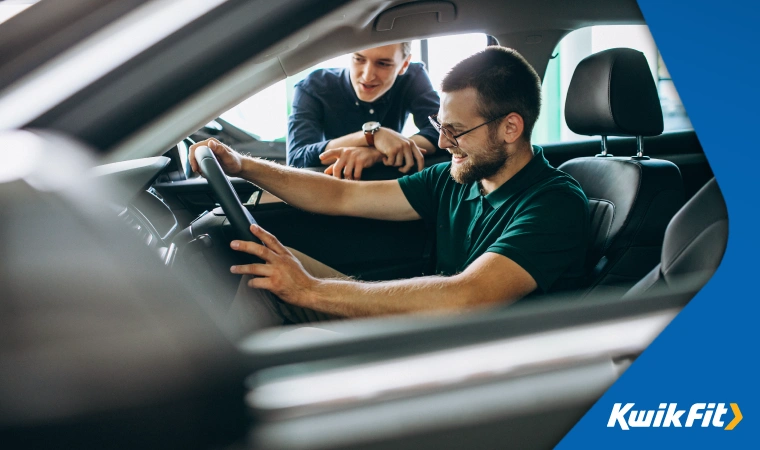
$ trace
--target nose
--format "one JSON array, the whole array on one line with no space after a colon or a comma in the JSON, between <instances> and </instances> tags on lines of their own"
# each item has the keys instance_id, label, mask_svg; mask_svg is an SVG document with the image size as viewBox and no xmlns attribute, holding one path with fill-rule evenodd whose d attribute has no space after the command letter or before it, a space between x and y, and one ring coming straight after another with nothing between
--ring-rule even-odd
<instances>
[{"instance_id":1,"label":"nose","mask_svg":"<svg viewBox=\"0 0 760 450\"><path fill-rule=\"evenodd\" d=\"M375 75L373 67L373 65L368 61L363 65L362 70L362 77L364 81L373 81Z\"/></svg>"},{"instance_id":2,"label":"nose","mask_svg":"<svg viewBox=\"0 0 760 450\"><path fill-rule=\"evenodd\" d=\"M453 146L449 139L446 138L443 134L443 132L439 132L438 135L438 139L437 144L439 148L444 149L452 148Z\"/></svg>"}]
</instances>

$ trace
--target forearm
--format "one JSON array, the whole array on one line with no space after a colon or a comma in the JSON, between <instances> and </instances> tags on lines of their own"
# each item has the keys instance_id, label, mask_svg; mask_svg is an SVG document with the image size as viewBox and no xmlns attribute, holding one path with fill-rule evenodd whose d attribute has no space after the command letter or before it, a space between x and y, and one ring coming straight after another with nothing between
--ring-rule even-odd
<instances>
[{"instance_id":1,"label":"forearm","mask_svg":"<svg viewBox=\"0 0 760 450\"><path fill-rule=\"evenodd\" d=\"M329 141L325 149L328 150L336 148L347 147L367 147L368 145L367 141L362 131L358 131L353 133L352 133Z\"/></svg>"},{"instance_id":2,"label":"forearm","mask_svg":"<svg viewBox=\"0 0 760 450\"><path fill-rule=\"evenodd\" d=\"M327 143L325 150L344 147L364 147L368 146L364 133L360 131L343 136L332 140ZM416 134L408 138L414 142L421 148L423 148L428 152L425 154L429 155L433 154L438 149L427 138L420 134Z\"/></svg>"},{"instance_id":3,"label":"forearm","mask_svg":"<svg viewBox=\"0 0 760 450\"><path fill-rule=\"evenodd\" d=\"M422 148L426 150L425 156L433 155L436 151L437 147L430 142L427 138L419 134L414 135L409 138L416 143L418 147Z\"/></svg>"},{"instance_id":4,"label":"forearm","mask_svg":"<svg viewBox=\"0 0 760 450\"><path fill-rule=\"evenodd\" d=\"M301 209L312 212L331 215L340 215L344 213L339 207L345 191L347 181L340 180L319 173L286 167L272 162L256 158L244 157L242 163L242 171L238 176L254 183L258 186L289 204Z\"/></svg>"},{"instance_id":5,"label":"forearm","mask_svg":"<svg viewBox=\"0 0 760 450\"><path fill-rule=\"evenodd\" d=\"M366 317L421 312L458 312L471 309L479 304L475 291L467 281L457 276L448 277L436 276L429 276L410 279L371 283L332 279L320 279L303 300L298 302L301 306L332 314L347 317Z\"/></svg>"}]
</instances>

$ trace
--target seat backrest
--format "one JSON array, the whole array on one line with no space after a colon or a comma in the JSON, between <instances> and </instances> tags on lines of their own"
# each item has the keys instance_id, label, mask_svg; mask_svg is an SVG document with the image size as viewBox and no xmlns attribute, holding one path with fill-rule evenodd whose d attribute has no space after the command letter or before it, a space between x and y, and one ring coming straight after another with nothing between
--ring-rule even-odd
<instances>
[{"instance_id":1,"label":"seat backrest","mask_svg":"<svg viewBox=\"0 0 760 450\"><path fill-rule=\"evenodd\" d=\"M685 286L695 291L702 287L714 273L723 257L726 248L728 235L728 218L727 209L722 195L714 178L692 197L671 220L666 231L659 264L626 293L625 297L634 296L671 289L676 290Z\"/></svg>"},{"instance_id":2,"label":"seat backrest","mask_svg":"<svg viewBox=\"0 0 760 450\"><path fill-rule=\"evenodd\" d=\"M581 61L575 71L568 91L565 114L568 126L576 133L602 137L603 152L595 157L575 158L559 167L578 181L589 199L592 232L587 259L587 293L611 290L621 294L639 280L658 263L665 230L669 221L683 203L683 185L679 168L669 161L652 159L644 156L641 147L637 156L625 157L606 155L606 136L637 136L642 143L644 136L659 135L663 129L663 118L656 87L644 54L635 50L619 48L597 53Z\"/></svg>"},{"instance_id":3,"label":"seat backrest","mask_svg":"<svg viewBox=\"0 0 760 450\"><path fill-rule=\"evenodd\" d=\"M674 164L659 160L637 161L626 158L602 158L591 157L572 160L560 167L580 183L589 200L591 227L590 243L587 253L588 290L598 291L602 289L625 290L635 283L658 263L665 231L667 224L683 203L683 194L680 173Z\"/></svg>"}]
</instances>

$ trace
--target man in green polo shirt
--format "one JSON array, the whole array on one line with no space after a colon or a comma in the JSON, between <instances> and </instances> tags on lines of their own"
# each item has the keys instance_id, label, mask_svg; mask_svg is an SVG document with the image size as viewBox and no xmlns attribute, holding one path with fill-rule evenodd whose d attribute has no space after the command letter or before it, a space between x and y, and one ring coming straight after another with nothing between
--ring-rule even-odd
<instances>
[{"instance_id":1,"label":"man in green polo shirt","mask_svg":"<svg viewBox=\"0 0 760 450\"><path fill-rule=\"evenodd\" d=\"M435 227L437 241L437 275L376 283L357 282L292 249L286 248L271 234L255 225L251 230L265 245L233 240L231 248L261 257L266 263L231 267L231 272L245 275L236 303L237 309L257 318L257 327L290 322L319 320L330 317L354 317L430 311L459 311L487 305L508 304L535 292L542 293L576 286L582 275L589 231L588 202L576 180L549 165L540 147L530 145L530 137L540 109L540 79L534 70L516 51L499 47L490 47L456 64L441 84L443 93L439 114L429 118L439 132L438 146L451 152L453 160L397 180L361 182L342 180L245 157L212 139L192 146L208 145L216 155L227 174L247 178L293 206L317 213L389 220L424 220Z\"/></svg>"}]
</instances>

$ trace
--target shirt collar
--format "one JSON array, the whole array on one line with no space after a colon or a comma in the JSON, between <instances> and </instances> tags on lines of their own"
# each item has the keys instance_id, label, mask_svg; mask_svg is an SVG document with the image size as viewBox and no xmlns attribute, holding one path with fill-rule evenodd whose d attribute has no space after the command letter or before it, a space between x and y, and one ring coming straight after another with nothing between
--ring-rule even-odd
<instances>
[{"instance_id":1,"label":"shirt collar","mask_svg":"<svg viewBox=\"0 0 760 450\"><path fill-rule=\"evenodd\" d=\"M533 183L535 179L545 168L550 167L549 163L544 156L542 148L534 145L533 148L534 155L530 162L511 178L495 190L484 197L487 202L494 208L499 208L515 193L521 191L526 187ZM474 181L469 188L469 192L465 198L468 201L481 197L479 183Z\"/></svg>"},{"instance_id":2,"label":"shirt collar","mask_svg":"<svg viewBox=\"0 0 760 450\"><path fill-rule=\"evenodd\" d=\"M475 182L470 185L469 191L466 197L465 198L466 201L470 201L475 199L481 196L479 182Z\"/></svg>"}]
</instances>

